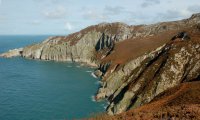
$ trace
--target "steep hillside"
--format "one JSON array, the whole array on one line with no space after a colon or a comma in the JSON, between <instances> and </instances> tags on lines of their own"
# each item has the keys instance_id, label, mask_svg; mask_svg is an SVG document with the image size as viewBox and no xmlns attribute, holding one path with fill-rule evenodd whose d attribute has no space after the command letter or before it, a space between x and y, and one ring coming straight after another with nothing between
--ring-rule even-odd
<instances>
[{"instance_id":1,"label":"steep hillside","mask_svg":"<svg viewBox=\"0 0 200 120\"><path fill-rule=\"evenodd\" d=\"M99 90L96 98L100 99L108 97L110 104L107 109L109 114L120 113L129 109L137 107L149 102L155 97L162 92L183 82L191 81L199 77L200 71L200 36L200 32L191 33L190 35L191 39L189 40L183 41L180 39L170 42L150 52L131 60L122 66L118 68L116 68L115 72L110 72L109 74L105 73L106 77L103 80L102 86Z\"/></svg>"},{"instance_id":2,"label":"steep hillside","mask_svg":"<svg viewBox=\"0 0 200 120\"><path fill-rule=\"evenodd\" d=\"M92 119L99 120L153 120L168 119L185 120L189 120L193 119L195 120L200 119L200 96L199 98L200 90L200 82L198 81L199 82L194 82L182 83L179 85L175 87L169 89L163 92L156 97L149 103L135 109L133 109L115 116L110 116L106 115L98 116Z\"/></svg>"},{"instance_id":3,"label":"steep hillside","mask_svg":"<svg viewBox=\"0 0 200 120\"><path fill-rule=\"evenodd\" d=\"M21 56L26 58L46 60L82 62L89 65L97 67L95 74L103 79L96 95L96 100L108 99L109 103L107 110L108 114L118 114L133 108L136 108L150 102L161 93L184 82L191 82L200 77L200 14L195 14L188 19L178 21L158 23L157 24L147 25L129 26L122 23L104 23L86 28L76 33L66 36L51 37L41 43L28 46L24 48L16 49L10 51L2 54L0 56L4 57ZM181 35L180 36L181 32L185 34Z\"/></svg>"}]
</instances>

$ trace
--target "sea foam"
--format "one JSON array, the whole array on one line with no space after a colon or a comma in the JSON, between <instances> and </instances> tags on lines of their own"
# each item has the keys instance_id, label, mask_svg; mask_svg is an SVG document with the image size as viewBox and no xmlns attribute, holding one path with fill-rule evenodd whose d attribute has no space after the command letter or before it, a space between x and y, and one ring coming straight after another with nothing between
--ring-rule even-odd
<instances>
[{"instance_id":1,"label":"sea foam","mask_svg":"<svg viewBox=\"0 0 200 120\"><path fill-rule=\"evenodd\" d=\"M92 72L91 75L95 78L99 78Z\"/></svg>"}]
</instances>

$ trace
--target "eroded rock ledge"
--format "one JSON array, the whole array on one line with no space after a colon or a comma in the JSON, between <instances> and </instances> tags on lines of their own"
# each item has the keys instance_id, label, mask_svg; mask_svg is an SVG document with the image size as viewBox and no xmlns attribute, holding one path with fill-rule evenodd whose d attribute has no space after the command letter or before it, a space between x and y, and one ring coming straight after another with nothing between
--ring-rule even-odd
<instances>
[{"instance_id":1,"label":"eroded rock ledge","mask_svg":"<svg viewBox=\"0 0 200 120\"><path fill-rule=\"evenodd\" d=\"M17 49L9 50L8 52L0 54L0 57L4 57L9 58L19 56L22 54L23 50L23 48L19 48Z\"/></svg>"},{"instance_id":2,"label":"eroded rock ledge","mask_svg":"<svg viewBox=\"0 0 200 120\"><path fill-rule=\"evenodd\" d=\"M183 82L193 81L194 79L199 78L200 72L200 14L196 14L187 19L171 22L166 22L149 25L129 26L122 23L107 23L91 26L76 33L65 36L50 37L41 43L32 45L22 48L9 51L0 55L2 57L6 57L21 56L26 58L35 59L61 61L67 61L82 62L89 65L97 67L96 74L103 79L95 99L99 100L107 98L110 103L107 109L109 114L116 114L142 105L149 102L160 93ZM185 31L190 35L190 40L182 41L181 39L177 39L171 43L170 39L180 31Z\"/></svg>"}]
</instances>

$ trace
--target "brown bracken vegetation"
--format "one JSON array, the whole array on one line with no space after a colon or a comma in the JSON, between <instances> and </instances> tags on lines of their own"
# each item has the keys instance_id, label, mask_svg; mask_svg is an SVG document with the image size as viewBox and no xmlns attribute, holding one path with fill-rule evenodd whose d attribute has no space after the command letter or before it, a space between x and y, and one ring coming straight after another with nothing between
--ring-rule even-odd
<instances>
[{"instance_id":1,"label":"brown bracken vegetation","mask_svg":"<svg viewBox=\"0 0 200 120\"><path fill-rule=\"evenodd\" d=\"M111 116L105 114L93 117L92 119L99 120L161 120L159 119L166 120L200 120L200 87L199 76L198 79L186 82L187 83L182 83L178 86L169 89L161 93L157 96L149 103L142 106L117 115ZM136 58L147 52L152 50L165 43L169 44L173 44L177 47L185 45L182 44L186 44L189 42L181 42L182 40L178 38L174 42L169 40L177 33L181 31L186 31L191 38L189 41L195 44L200 42L200 24L187 29L183 29L178 31L170 31L162 33L158 35L135 39L129 39L118 43L115 48L113 54L102 60L105 61L114 60L118 64L122 64L130 59ZM138 52L132 52L136 50ZM173 50L170 52L174 52Z\"/></svg>"},{"instance_id":2,"label":"brown bracken vegetation","mask_svg":"<svg viewBox=\"0 0 200 120\"><path fill-rule=\"evenodd\" d=\"M183 83L162 93L159 95L148 104L142 106L135 109L130 110L124 113L112 116L107 115L103 115L95 116L96 117L91 119L100 120L158 120L162 119L167 120L199 120L200 118L200 95L199 97L200 91L200 82L189 82L187 83Z\"/></svg>"}]
</instances>

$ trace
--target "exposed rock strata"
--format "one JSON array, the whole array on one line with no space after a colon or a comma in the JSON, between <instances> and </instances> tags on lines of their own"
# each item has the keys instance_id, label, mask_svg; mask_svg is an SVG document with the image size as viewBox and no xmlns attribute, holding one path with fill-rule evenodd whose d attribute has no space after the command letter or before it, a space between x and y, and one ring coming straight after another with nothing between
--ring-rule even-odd
<instances>
[{"instance_id":1,"label":"exposed rock strata","mask_svg":"<svg viewBox=\"0 0 200 120\"><path fill-rule=\"evenodd\" d=\"M95 52L97 51L101 52L101 50L106 49L111 50L115 42L120 41L125 39L130 35L131 29L127 25L119 23L114 23L112 24L100 24L97 26L92 26L81 31L70 35L65 37L52 37L39 44L28 46L24 48L22 56L27 58L38 59L47 60L64 61L68 61L83 62L90 65L95 66L99 64L97 58L96 60ZM115 27L115 30L111 29Z\"/></svg>"},{"instance_id":2,"label":"exposed rock strata","mask_svg":"<svg viewBox=\"0 0 200 120\"><path fill-rule=\"evenodd\" d=\"M181 83L191 81L200 76L200 42L199 38L200 28L200 14L194 14L191 18L172 22L166 22L149 25L131 26L120 23L105 23L89 27L76 33L66 36L51 37L41 43L31 45L19 50L15 50L0 55L6 57L18 56L20 55L26 58L46 60L82 62L97 67L96 75L102 77L102 83L96 96L97 100L108 98L110 103L107 109L109 114L116 114L144 104L149 102L159 94L164 91ZM168 41L179 32L185 30L190 34L190 40L186 41L175 40L174 42L169 43ZM140 47L145 48L140 51L137 51L139 44L130 41L141 41L146 40L144 44L140 43ZM130 42L131 46L125 46L126 44ZM150 42L154 41L155 45ZM133 52L131 48L135 48Z\"/></svg>"},{"instance_id":3,"label":"exposed rock strata","mask_svg":"<svg viewBox=\"0 0 200 120\"><path fill-rule=\"evenodd\" d=\"M111 74L110 76L99 90L99 93L97 94L97 98L102 97L106 97L106 96L110 97L110 104L108 108L109 114L120 113L129 109L137 107L149 102L155 97L162 92L170 88L178 85L183 82L191 81L197 78L200 74L200 66L198 65L200 61L200 42L188 41L180 42L178 43L173 43L170 48L165 49L166 45L163 49L158 49L158 50L145 56L141 57L146 59L140 59L138 63L137 60L133 60L128 64L127 64L122 68L114 75ZM127 72L119 73L122 71L126 71Z\"/></svg>"},{"instance_id":4,"label":"exposed rock strata","mask_svg":"<svg viewBox=\"0 0 200 120\"><path fill-rule=\"evenodd\" d=\"M200 96L199 98L200 90L200 82L198 81L194 81L196 82L192 82L182 83L175 87L169 89L163 92L156 97L149 103L135 109L130 110L114 116L102 115L89 119L92 120L159 120L163 119L176 120L199 120L200 118L200 110L199 112L200 106Z\"/></svg>"},{"instance_id":5,"label":"exposed rock strata","mask_svg":"<svg viewBox=\"0 0 200 120\"><path fill-rule=\"evenodd\" d=\"M22 54L23 50L23 48L19 48L17 49L9 50L8 52L1 54L0 53L0 57L4 57L9 58L19 56Z\"/></svg>"}]
</instances>

